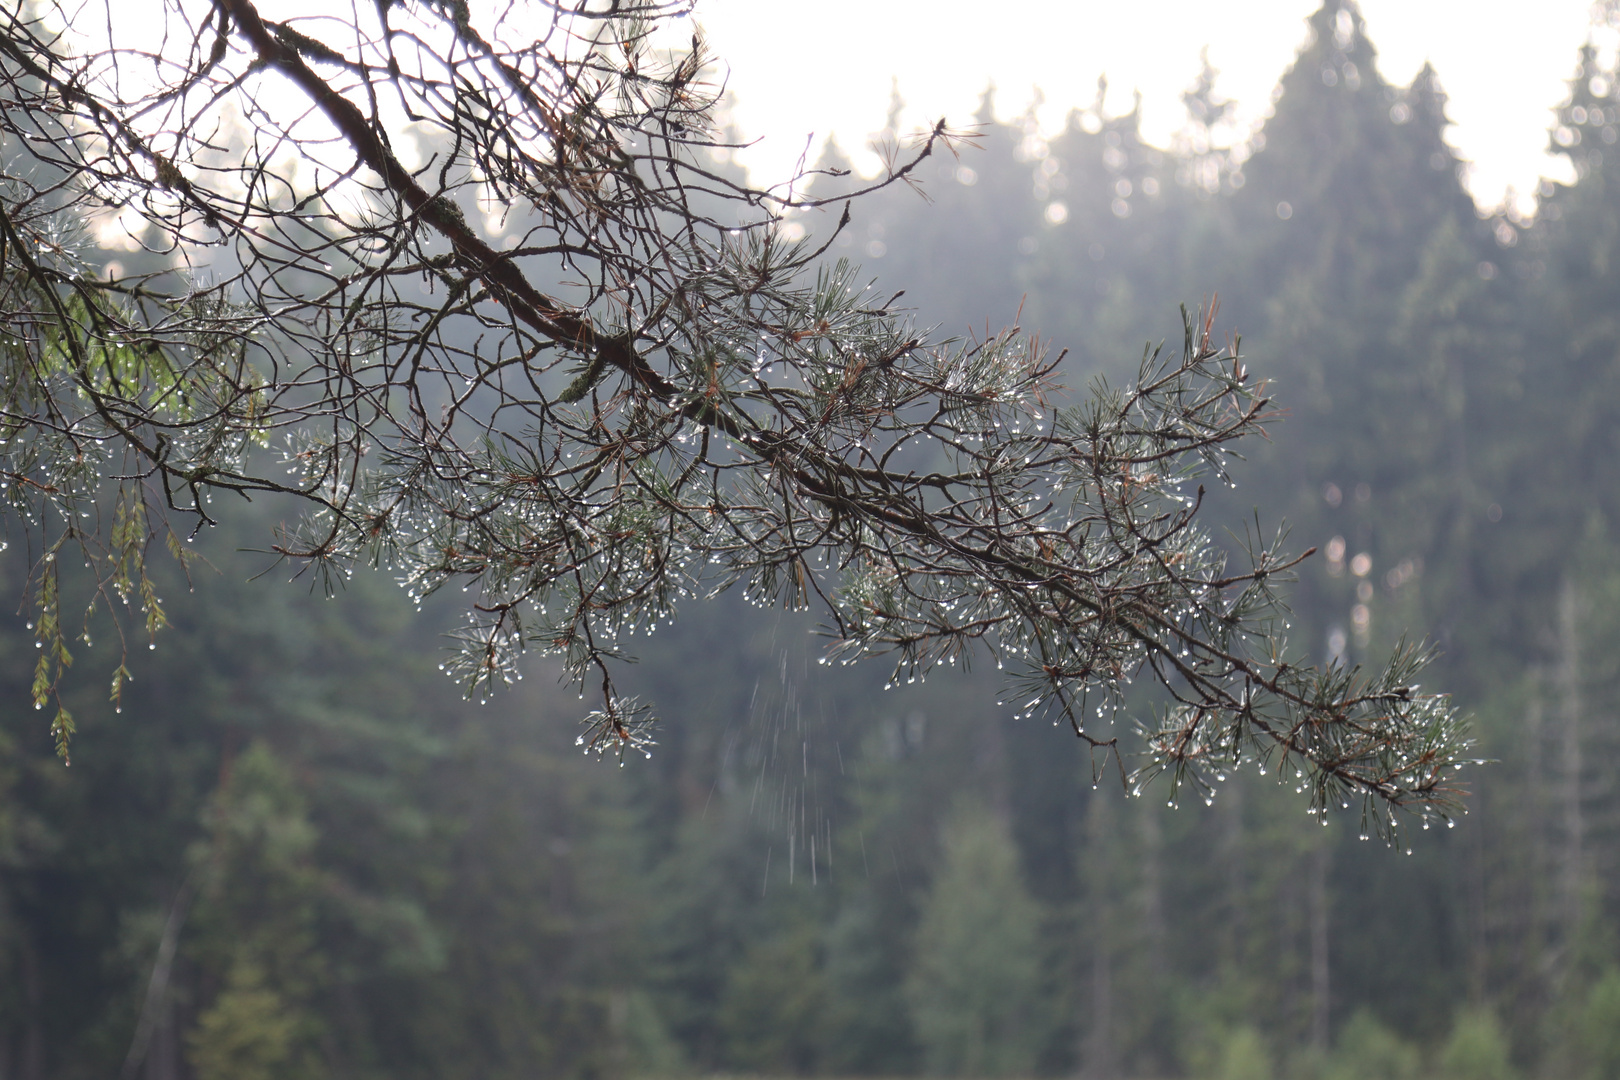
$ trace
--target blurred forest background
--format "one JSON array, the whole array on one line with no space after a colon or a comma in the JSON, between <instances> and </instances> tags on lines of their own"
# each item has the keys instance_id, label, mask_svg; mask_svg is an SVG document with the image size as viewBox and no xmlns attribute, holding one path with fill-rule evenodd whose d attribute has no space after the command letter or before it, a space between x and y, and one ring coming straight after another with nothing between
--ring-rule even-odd
<instances>
[{"instance_id":1,"label":"blurred forest background","mask_svg":"<svg viewBox=\"0 0 1620 1080\"><path fill-rule=\"evenodd\" d=\"M821 667L813 618L764 613L731 598L693 606L645 643L626 681L656 700L665 723L652 759L605 766L573 747L580 704L537 659L524 683L478 709L435 669L447 615L416 612L390 580L358 571L338 601L254 575L276 510L252 510L198 544L212 563L164 582L171 626L139 660L120 715L95 670L80 679L73 767L56 760L43 716L25 708L34 649L22 614L0 626L0 1078L667 1077L708 1074L903 1075L1499 1080L1620 1076L1620 182L1620 74L1588 47L1550 138L1575 164L1573 185L1544 183L1533 220L1479 216L1443 137L1445 97L1432 70L1404 88L1384 83L1354 7L1328 0L1262 131L1227 148L1210 72L1188 72L1187 125L1171 147L1145 145L1133 116L1080 111L1054 139L982 109L983 149L923 166L927 202L901 187L862 202L831 255L849 257L946 335L994 332L1014 320L1069 352L1070 386L1132 377L1146 340L1179 342L1178 307L1220 293L1220 316L1287 411L1209 512L1224 527L1292 525L1295 550L1317 546L1292 593L1300 653L1354 664L1410 633L1438 643L1433 679L1472 711L1483 758L1460 827L1362 843L1357 813L1310 819L1289 778L1246 771L1172 809L1162 782L1134 800L1064 731L1006 720L993 662L884 692L885 669ZM27 551L15 535L0 586L19 594ZM790 225L829 232L837 211Z\"/></svg>"}]
</instances>

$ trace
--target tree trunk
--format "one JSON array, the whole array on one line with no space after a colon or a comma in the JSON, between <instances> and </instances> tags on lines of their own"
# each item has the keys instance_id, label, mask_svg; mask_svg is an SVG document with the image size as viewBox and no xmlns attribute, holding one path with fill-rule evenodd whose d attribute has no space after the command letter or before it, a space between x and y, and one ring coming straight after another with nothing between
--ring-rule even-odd
<instances>
[{"instance_id":1,"label":"tree trunk","mask_svg":"<svg viewBox=\"0 0 1620 1080\"><path fill-rule=\"evenodd\" d=\"M1141 870L1141 934L1149 976L1153 983L1152 992L1157 994L1158 986L1166 972L1162 853L1163 841L1158 807L1150 797L1136 800L1140 808L1140 833L1138 859Z\"/></svg>"},{"instance_id":2,"label":"tree trunk","mask_svg":"<svg viewBox=\"0 0 1620 1080\"><path fill-rule=\"evenodd\" d=\"M1240 971L1243 967L1248 915L1243 795L1245 778L1232 777L1224 786L1217 804L1219 819L1219 836L1217 841L1220 863L1224 870L1223 934L1221 962L1233 972Z\"/></svg>"},{"instance_id":3,"label":"tree trunk","mask_svg":"<svg viewBox=\"0 0 1620 1080\"><path fill-rule=\"evenodd\" d=\"M1322 1054L1327 1051L1331 1034L1330 993L1330 904L1328 881L1332 848L1324 835L1310 856L1310 886L1309 890L1310 930L1311 1016L1310 1035L1312 1048Z\"/></svg>"},{"instance_id":4,"label":"tree trunk","mask_svg":"<svg viewBox=\"0 0 1620 1080\"><path fill-rule=\"evenodd\" d=\"M19 1080L45 1080L46 1051L43 1018L44 1009L42 980L38 955L31 937L25 931L19 943L26 1017L18 1071Z\"/></svg>"},{"instance_id":5,"label":"tree trunk","mask_svg":"<svg viewBox=\"0 0 1620 1080\"><path fill-rule=\"evenodd\" d=\"M1555 982L1560 987L1570 968L1574 947L1581 923L1585 828L1582 801L1583 761L1581 671L1579 605L1572 582L1566 579L1560 592L1557 610L1559 653L1556 677L1560 708L1559 745L1560 772L1559 805L1563 837L1558 871L1560 959Z\"/></svg>"},{"instance_id":6,"label":"tree trunk","mask_svg":"<svg viewBox=\"0 0 1620 1080\"><path fill-rule=\"evenodd\" d=\"M1080 863L1088 902L1082 928L1090 950L1088 987L1089 1015L1082 1026L1083 1038L1081 1049L1082 1075L1086 1080L1112 1080L1116 1070L1113 1024L1114 1003L1112 953L1119 928L1116 916L1119 871L1112 791L1097 790L1091 796L1087 814L1086 843Z\"/></svg>"}]
</instances>

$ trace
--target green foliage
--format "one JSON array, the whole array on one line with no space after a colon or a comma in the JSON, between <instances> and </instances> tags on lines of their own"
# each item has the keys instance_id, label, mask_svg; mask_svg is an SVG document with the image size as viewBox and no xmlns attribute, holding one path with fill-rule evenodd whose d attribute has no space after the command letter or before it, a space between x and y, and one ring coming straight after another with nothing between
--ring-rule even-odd
<instances>
[{"instance_id":1,"label":"green foliage","mask_svg":"<svg viewBox=\"0 0 1620 1080\"><path fill-rule=\"evenodd\" d=\"M1620 1074L1620 971L1610 967L1590 990L1576 1020L1576 1057L1589 1077L1606 1078Z\"/></svg>"},{"instance_id":2,"label":"green foliage","mask_svg":"<svg viewBox=\"0 0 1620 1080\"><path fill-rule=\"evenodd\" d=\"M1200 75L1188 132L1168 151L1144 143L1134 117L1083 110L1055 136L985 114L984 153L936 154L918 168L936 207L895 189L858 204L815 281L782 345L810 366L794 401L857 444L889 385L837 363L832 330L887 348L898 343L868 298L903 288L919 319L990 338L1028 290L1022 321L1063 346L1071 386L1100 373L1118 402L1140 381L1141 337L1176 339L1175 304L1212 292L1291 417L1250 448L1237 493L1213 484L1202 509L1213 542L1284 509L1303 548L1286 637L1345 686L1407 627L1439 642L1438 676L1479 719L1482 757L1459 829L1412 832L1410 858L1300 814L1306 779L1276 757L1245 773L1209 758L1208 789L1171 812L1163 779L1121 800L1117 761L1014 713L998 672L940 670L884 693L891 666L819 667L808 624L728 598L684 606L678 634L637 624L638 678L672 718L652 759L601 771L572 748L574 699L548 685L558 670L530 657L527 680L472 712L428 663L441 606L420 620L378 575L337 576L342 605L242 580L265 565L230 555L290 511L261 503L249 530L175 537L138 491L69 497L111 466L94 452L47 472L51 444L8 436L7 506L56 530L0 560L0 588L31 589L19 624L0 629L0 699L34 700L82 733L64 771L33 710L0 710L0 1071L17 1072L39 1046L47 1076L116 1074L150 1019L136 1075L605 1078L751 1071L861 1077L945 1073L1412 1080L1426 1070L1458 1080L1613 1073L1620 802L1609 765L1620 752L1620 591L1615 424L1620 248L1611 145L1618 81L1589 53L1559 118L1578 179L1544 187L1536 220L1480 219L1461 191L1434 72L1403 88L1385 84L1354 8L1334 0L1321 10L1260 141L1224 156L1206 126L1221 113L1212 73ZM233 318L233 308L187 307L161 352L139 352L95 324L132 320L149 265L112 288L81 239L66 235L37 274L10 260L1 284L37 312L52 285L88 358L91 390L184 420L218 399L180 323ZM621 500L565 540L616 574L644 571L668 523L650 508L679 487L660 471L640 472L653 503ZM582 418L606 401L645 421L623 369L574 355L537 377ZM724 380L751 377L752 337L683 345L682 392L746 411ZM444 261L417 264L452 311L415 296L432 350L470 348L446 320L479 318ZM531 441L485 442L496 497L521 504L544 468ZM899 579L858 566L847 607L872 626L904 608ZM1086 731L1105 746L1156 705L1140 678ZM75 337L45 321L32 356L46 378L68 377ZM746 297L749 267L785 254L738 240L714 280ZM169 626L149 661L124 663L106 609L128 603L133 642ZM632 429L690 464L700 449L686 425ZM755 597L802 598L818 578L784 563ZM1315 963L1328 961L1331 1051L1315 1045ZM342 450L330 438L294 445L288 464L320 473ZM167 452L182 481L215 451L178 440ZM351 323L356 357L407 329ZM479 572L481 555L427 547L452 575ZM88 574L75 521L109 526ZM982 351L953 368L983 388L1000 376ZM950 455L905 448L906 470L946 469ZM112 668L114 698L63 675ZM14 378L4 386L13 408L38 388ZM107 589L94 615L76 614L97 581ZM182 564L145 556L159 537Z\"/></svg>"},{"instance_id":3,"label":"green foliage","mask_svg":"<svg viewBox=\"0 0 1620 1080\"><path fill-rule=\"evenodd\" d=\"M1003 819L976 800L964 800L954 809L941 831L941 864L922 907L913 944L914 959L906 990L917 1034L931 1075L1007 1077L1029 1074L1042 1053L1050 1022L1042 969L1040 942L1043 914L1024 889L1017 851Z\"/></svg>"},{"instance_id":4,"label":"green foliage","mask_svg":"<svg viewBox=\"0 0 1620 1080\"><path fill-rule=\"evenodd\" d=\"M672 1037L649 995L644 991L633 991L620 995L617 1000L623 1002L622 1015L615 1037L621 1040L625 1048L623 1067L629 1076L656 1078L660 1080L684 1076L690 1073L690 1065L679 1042Z\"/></svg>"},{"instance_id":5,"label":"green foliage","mask_svg":"<svg viewBox=\"0 0 1620 1080\"><path fill-rule=\"evenodd\" d=\"M1321 1074L1324 1080L1415 1080L1423 1072L1421 1051L1382 1023L1370 1010L1363 1008L1354 1014L1339 1033L1331 1056Z\"/></svg>"},{"instance_id":6,"label":"green foliage","mask_svg":"<svg viewBox=\"0 0 1620 1080\"><path fill-rule=\"evenodd\" d=\"M187 949L205 969L223 973L224 986L202 1012L187 1039L190 1058L200 1077L217 1080L239 1075L261 1080L318 1076L319 1045L323 1032L318 1010L319 996L329 981L329 959L319 951L316 924L327 885L311 860L317 840L304 798L283 765L263 743L255 742L225 766L229 773L204 816L210 837L192 854L201 883Z\"/></svg>"},{"instance_id":7,"label":"green foliage","mask_svg":"<svg viewBox=\"0 0 1620 1080\"><path fill-rule=\"evenodd\" d=\"M1450 1036L1441 1049L1436 1062L1437 1074L1450 1080L1511 1080L1519 1074L1513 1063L1507 1035L1493 1011L1485 1008L1466 1008L1458 1012Z\"/></svg>"},{"instance_id":8,"label":"green foliage","mask_svg":"<svg viewBox=\"0 0 1620 1080\"><path fill-rule=\"evenodd\" d=\"M322 1075L312 1050L319 1031L308 1015L293 1007L274 990L264 986L264 974L249 961L238 960L228 969L225 986L208 1009L201 1014L188 1040L189 1057L199 1080L289 1080Z\"/></svg>"},{"instance_id":9,"label":"green foliage","mask_svg":"<svg viewBox=\"0 0 1620 1080\"><path fill-rule=\"evenodd\" d=\"M824 1037L819 1058L824 1073L846 1075L872 1072L899 1074L915 1068L914 1037L901 983L902 961L897 919L885 920L881 907L882 894L869 886L848 890L843 906L827 930L824 982L826 997L822 1022Z\"/></svg>"},{"instance_id":10,"label":"green foliage","mask_svg":"<svg viewBox=\"0 0 1620 1080\"><path fill-rule=\"evenodd\" d=\"M751 945L730 969L716 1018L728 1048L728 1057L737 1069L746 1073L803 1075L812 1071L817 1063L826 993L818 950L819 925L808 920L789 924L772 937Z\"/></svg>"},{"instance_id":11,"label":"green foliage","mask_svg":"<svg viewBox=\"0 0 1620 1080\"><path fill-rule=\"evenodd\" d=\"M1227 1032L1220 1041L1211 1080L1272 1080L1274 1073L1271 1053L1262 1034L1252 1026L1240 1025Z\"/></svg>"}]
</instances>

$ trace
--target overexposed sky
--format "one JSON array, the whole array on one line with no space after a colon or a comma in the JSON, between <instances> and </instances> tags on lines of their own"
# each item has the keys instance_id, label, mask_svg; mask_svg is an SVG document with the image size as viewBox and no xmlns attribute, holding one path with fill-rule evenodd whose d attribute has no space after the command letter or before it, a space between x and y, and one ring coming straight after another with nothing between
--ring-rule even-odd
<instances>
[{"instance_id":1,"label":"overexposed sky","mask_svg":"<svg viewBox=\"0 0 1620 1080\"><path fill-rule=\"evenodd\" d=\"M1045 98L1036 115L1047 132L1059 130L1069 110L1093 102L1100 73L1109 75L1108 112L1126 112L1137 89L1142 93L1145 135L1163 146L1184 119L1179 95L1197 76L1202 47L1220 73L1216 92L1236 101L1243 132L1264 117L1278 79L1306 38L1306 20L1322 0L1025 0L997 7L980 0L697 0L697 14L729 75L733 119L745 135L762 141L744 156L757 184L785 180L813 132L811 162L828 133L855 154L884 123L894 79L907 104L901 128L929 126L943 115L958 126L968 123L987 84L997 86L997 113L1004 119L1025 113L1038 88ZM1566 96L1578 48L1590 32L1592 0L1359 0L1384 79L1405 86L1426 60L1433 62L1450 97L1450 142L1471 165L1470 187L1483 208L1499 206L1510 187L1520 194L1520 209L1543 175L1567 178L1567 164L1545 154L1552 108ZM118 40L127 47L162 29L161 0L111 0ZM359 0L257 0L267 18L328 13L345 19ZM184 0L197 19L208 14L204 0ZM474 7L507 10L507 0L475 0ZM1617 34L1608 30L1598 44L1612 50ZM682 43L687 30L683 24L668 29ZM875 156L856 164L875 172Z\"/></svg>"},{"instance_id":2,"label":"overexposed sky","mask_svg":"<svg viewBox=\"0 0 1620 1080\"><path fill-rule=\"evenodd\" d=\"M942 116L966 124L986 83L995 83L1000 117L1024 114L1038 85L1046 100L1037 115L1046 130L1057 130L1070 108L1092 102L1100 73L1110 76L1109 112L1127 111L1135 88L1143 93L1144 128L1150 140L1164 145L1183 119L1179 95L1195 79L1203 46L1220 73L1216 91L1237 102L1245 127L1263 116L1277 81L1306 37L1306 20L1321 0L1026 0L1003 6L976 0L817 0L810 4L771 0L699 0L698 15L718 56L729 66L735 121L746 135L764 140L746 159L759 182L783 178L805 147L806 135L834 133L846 150L856 150L884 123L893 78L907 104L901 127L921 126ZM1385 80L1405 86L1426 60L1433 62L1450 97L1450 141L1473 166L1470 182L1476 201L1487 208L1501 204L1510 185L1527 198L1543 175L1567 175L1545 152L1552 108L1563 98L1590 21L1590 0L1361 0L1360 6Z\"/></svg>"}]
</instances>

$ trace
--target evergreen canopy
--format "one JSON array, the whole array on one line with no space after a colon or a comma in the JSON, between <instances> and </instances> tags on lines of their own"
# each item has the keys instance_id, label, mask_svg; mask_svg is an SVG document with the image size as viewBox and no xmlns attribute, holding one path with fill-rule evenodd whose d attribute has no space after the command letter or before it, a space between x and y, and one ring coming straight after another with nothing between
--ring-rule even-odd
<instances>
[{"instance_id":1,"label":"evergreen canopy","mask_svg":"<svg viewBox=\"0 0 1620 1080\"><path fill-rule=\"evenodd\" d=\"M4 495L40 554L31 579L40 651L34 702L51 702L71 658L57 555L79 551L95 570L95 601L137 605L154 633L164 617L143 562L158 535L184 560L183 533L227 511L219 496L296 496L308 513L273 541L279 557L331 576L365 560L393 569L416 597L461 582L470 598L454 672L477 694L510 677L527 647L562 655L569 678L599 694L585 741L600 750L643 746L650 713L615 684L626 640L671 619L679 601L741 584L754 601L824 609L833 660L892 654L896 679L987 651L1008 668L1016 710L1061 716L1086 740L1088 715L1121 704L1133 677L1151 676L1170 702L1144 729L1153 771L1196 780L1255 754L1306 768L1318 809L1358 797L1447 814L1467 741L1447 699L1416 689L1422 651L1404 647L1377 673L1308 667L1287 651L1285 613L1275 589L1298 561L1257 529L1239 566L1198 525L1204 475L1224 480L1232 451L1273 416L1264 387L1217 331L1214 305L1189 318L1175 354L1145 353L1137 379L1066 405L1056 356L1016 328L978 340L931 341L847 263L828 264L797 215L831 200L804 196L806 176L768 190L746 186L724 167L712 66L700 36L665 49L687 5L644 0L472 10L463 0L412 0L280 23L247 0L170 4L149 49L97 41L48 4L0 15L6 179L0 205ZM118 221L159 263L148 273L106 274L84 262L86 223ZM954 140L942 122L877 184L892 184ZM58 702L54 730L65 754L73 722Z\"/></svg>"}]
</instances>

